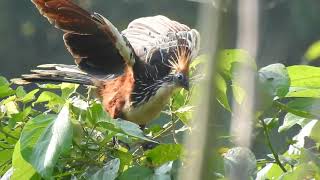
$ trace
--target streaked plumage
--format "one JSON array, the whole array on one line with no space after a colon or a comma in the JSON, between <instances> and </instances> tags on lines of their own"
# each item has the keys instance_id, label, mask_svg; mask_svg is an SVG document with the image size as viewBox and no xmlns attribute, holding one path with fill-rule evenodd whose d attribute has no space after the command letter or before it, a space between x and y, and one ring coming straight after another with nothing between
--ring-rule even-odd
<instances>
[{"instance_id":1,"label":"streaked plumage","mask_svg":"<svg viewBox=\"0 0 320 180\"><path fill-rule=\"evenodd\" d=\"M47 81L70 82L96 86L104 107L107 112L114 118L122 118L136 123L140 125L144 125L157 116L170 97L173 91L178 88L188 88L188 77L189 63L198 53L200 41L199 33L195 30L175 21L171 20L164 16L143 17L135 20L130 23L127 28L120 33L107 19L96 13L91 14L76 5L70 0L32 0L42 15L46 17L49 21L64 32L63 38L67 48L74 58L76 65L47 64L38 66L39 70L32 70L33 74L23 75L24 81Z\"/></svg>"}]
</instances>

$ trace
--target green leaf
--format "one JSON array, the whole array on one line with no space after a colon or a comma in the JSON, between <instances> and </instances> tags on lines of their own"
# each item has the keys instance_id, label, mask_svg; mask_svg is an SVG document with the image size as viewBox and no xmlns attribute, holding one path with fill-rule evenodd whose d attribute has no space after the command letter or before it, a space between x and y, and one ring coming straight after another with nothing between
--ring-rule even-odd
<instances>
[{"instance_id":1,"label":"green leaf","mask_svg":"<svg viewBox=\"0 0 320 180\"><path fill-rule=\"evenodd\" d=\"M6 78L2 76L0 76L0 86L7 85L9 86L10 84Z\"/></svg>"},{"instance_id":2,"label":"green leaf","mask_svg":"<svg viewBox=\"0 0 320 180\"><path fill-rule=\"evenodd\" d=\"M236 63L240 63L250 67L255 70L257 69L256 64L253 58L249 55L247 51L240 49L227 49L220 52L219 51L218 60L220 69L224 76L229 77L227 78L232 79L232 66Z\"/></svg>"},{"instance_id":3,"label":"green leaf","mask_svg":"<svg viewBox=\"0 0 320 180\"><path fill-rule=\"evenodd\" d=\"M119 178L119 180L146 180L151 179L151 178L153 175L153 171L150 169L146 167L140 166L135 166L131 168L130 168L123 173Z\"/></svg>"},{"instance_id":4,"label":"green leaf","mask_svg":"<svg viewBox=\"0 0 320 180\"><path fill-rule=\"evenodd\" d=\"M3 98L14 94L15 92L13 89L8 86L10 85L1 85L0 88L0 98Z\"/></svg>"},{"instance_id":5,"label":"green leaf","mask_svg":"<svg viewBox=\"0 0 320 180\"><path fill-rule=\"evenodd\" d=\"M61 85L61 90L62 94L61 97L65 99L69 98L72 94L73 93L74 93L79 86L79 84L63 83Z\"/></svg>"},{"instance_id":6,"label":"green leaf","mask_svg":"<svg viewBox=\"0 0 320 180\"><path fill-rule=\"evenodd\" d=\"M302 117L309 118L315 118L320 117L320 99L310 98L297 98L293 99L286 104L278 103L276 104L280 107L279 108L283 110Z\"/></svg>"},{"instance_id":7,"label":"green leaf","mask_svg":"<svg viewBox=\"0 0 320 180\"><path fill-rule=\"evenodd\" d=\"M117 158L112 160L111 160L102 168L98 171L91 177L88 179L95 180L112 180L116 179L118 171L119 171L120 164L120 160Z\"/></svg>"},{"instance_id":8,"label":"green leaf","mask_svg":"<svg viewBox=\"0 0 320 180\"><path fill-rule=\"evenodd\" d=\"M41 93L38 98L34 103L35 104L37 103L48 102L47 106L49 107L47 108L54 109L58 106L58 107L63 105L65 103L65 99L64 99L61 97L53 93L48 91L45 91Z\"/></svg>"},{"instance_id":9,"label":"green leaf","mask_svg":"<svg viewBox=\"0 0 320 180\"><path fill-rule=\"evenodd\" d=\"M143 132L140 128L140 126L134 123L125 120L121 120L119 119L115 121L115 126L118 130L119 129L124 133L130 136L138 138L144 140L152 142L157 143L157 142L150 139L146 137L145 136Z\"/></svg>"},{"instance_id":10,"label":"green leaf","mask_svg":"<svg viewBox=\"0 0 320 180\"><path fill-rule=\"evenodd\" d=\"M318 59L320 56L320 41L317 41L313 43L307 50L304 56L305 56L305 57L308 61L312 61Z\"/></svg>"},{"instance_id":11,"label":"green leaf","mask_svg":"<svg viewBox=\"0 0 320 180\"><path fill-rule=\"evenodd\" d=\"M319 167L318 167L313 163L302 163L293 169L293 171L285 173L278 179L283 180L291 180L314 179L318 179L320 178L320 174Z\"/></svg>"},{"instance_id":12,"label":"green leaf","mask_svg":"<svg viewBox=\"0 0 320 180\"><path fill-rule=\"evenodd\" d=\"M217 87L216 95L218 102L226 109L231 112L231 109L228 101L227 92L227 84L226 82L220 74L218 74L214 77L216 78L215 83L216 81L216 89Z\"/></svg>"},{"instance_id":13,"label":"green leaf","mask_svg":"<svg viewBox=\"0 0 320 180\"><path fill-rule=\"evenodd\" d=\"M12 164L14 171L14 172L11 178L12 180L31 179L40 179L37 175L36 171L32 166L31 164L30 164L22 157L20 147L20 142L19 140L16 144L12 158ZM35 178L32 178L33 177ZM37 177L39 178L36 178Z\"/></svg>"},{"instance_id":14,"label":"green leaf","mask_svg":"<svg viewBox=\"0 0 320 180\"><path fill-rule=\"evenodd\" d=\"M23 97L20 99L21 102L26 103L30 102L35 99L35 95L39 90L40 89L35 89L33 90L28 93Z\"/></svg>"},{"instance_id":15,"label":"green leaf","mask_svg":"<svg viewBox=\"0 0 320 180\"><path fill-rule=\"evenodd\" d=\"M170 161L173 161L178 159L182 156L183 152L183 150L182 145L178 144L162 144L160 145L159 145L153 149L145 152L146 157L150 160L153 165L158 166L159 166Z\"/></svg>"},{"instance_id":16,"label":"green leaf","mask_svg":"<svg viewBox=\"0 0 320 180\"><path fill-rule=\"evenodd\" d=\"M19 86L16 90L16 92L15 92L18 98L22 98L23 97L27 94L23 87L21 86Z\"/></svg>"},{"instance_id":17,"label":"green leaf","mask_svg":"<svg viewBox=\"0 0 320 180\"><path fill-rule=\"evenodd\" d=\"M286 67L282 64L276 63L278 64L272 64L268 66L262 68L258 71L259 77L259 82L261 83L262 89L260 90L265 90L269 92L267 93L273 97L277 96L279 97L283 97L288 93L290 84L290 81L288 73Z\"/></svg>"},{"instance_id":18,"label":"green leaf","mask_svg":"<svg viewBox=\"0 0 320 180\"><path fill-rule=\"evenodd\" d=\"M289 93L285 96L290 97L316 97L314 98L320 97L320 68L318 67L309 66L305 65L297 65L293 66L287 67L290 79L291 79L291 85Z\"/></svg>"},{"instance_id":19,"label":"green leaf","mask_svg":"<svg viewBox=\"0 0 320 180\"><path fill-rule=\"evenodd\" d=\"M21 137L21 148L23 157L43 176L48 178L52 175L53 169L61 153L66 151L70 148L72 137L72 127L71 122L69 119L69 109L68 105L65 105L60 112L58 116L46 115L42 115L28 122L23 131Z\"/></svg>"},{"instance_id":20,"label":"green leaf","mask_svg":"<svg viewBox=\"0 0 320 180\"><path fill-rule=\"evenodd\" d=\"M283 124L279 127L278 131L279 133L282 132L286 131L296 124L300 125L302 127L307 123L311 120L310 119L295 115L291 113L287 113L285 117L284 118Z\"/></svg>"}]
</instances>

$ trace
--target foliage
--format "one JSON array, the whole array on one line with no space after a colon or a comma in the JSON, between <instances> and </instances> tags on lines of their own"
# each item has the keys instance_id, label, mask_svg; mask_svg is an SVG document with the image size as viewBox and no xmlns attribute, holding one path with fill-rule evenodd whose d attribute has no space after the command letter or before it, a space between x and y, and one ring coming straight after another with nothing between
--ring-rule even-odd
<instances>
[{"instance_id":1,"label":"foliage","mask_svg":"<svg viewBox=\"0 0 320 180\"><path fill-rule=\"evenodd\" d=\"M197 94L197 82L201 76L196 69L206 60L206 56L202 56L191 64L193 87L189 93L183 90L177 91L157 122L150 125L143 131L136 124L119 119L115 120L111 119L103 109L99 101L91 95L92 87L85 89L74 84L52 84L40 85L29 92L25 91L24 87L11 84L4 77L0 77L0 175L13 172L11 179L71 179L175 179L179 168L188 164L184 158L184 153L193 153L182 145L181 136L185 133L193 133L190 124L192 113L196 107L192 106L190 102L190 94ZM229 174L238 167L244 168L250 178L265 179L319 179L320 169L319 149L320 137L318 133L320 126L318 119L320 115L320 68L304 65L299 65L286 67L281 64L272 64L259 69L246 51L233 49L219 52L220 71L215 76L217 102L232 116L232 109L230 105L233 100L241 105L244 99L252 94L246 94L242 85L237 82L235 68L240 67L246 67L256 72L256 100L257 98L255 129L264 133L263 137L269 150L257 159L250 150L234 147L230 138L223 138L228 147L219 144L221 150L227 148L225 156L220 157L224 162L225 171L219 169L215 174L222 178L233 176ZM287 136L287 132L293 130L295 137L290 140L289 135L287 144L283 144L285 150L280 151L273 144L274 136ZM157 144L153 149L145 149L146 145ZM120 142L115 144L113 136ZM247 162L248 166L243 166L242 162Z\"/></svg>"}]
</instances>

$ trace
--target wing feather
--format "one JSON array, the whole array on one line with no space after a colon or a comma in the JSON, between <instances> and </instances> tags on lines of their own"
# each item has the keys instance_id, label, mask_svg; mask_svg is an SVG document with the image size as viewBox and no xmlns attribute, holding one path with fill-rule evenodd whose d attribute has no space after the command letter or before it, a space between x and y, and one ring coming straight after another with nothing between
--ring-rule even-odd
<instances>
[{"instance_id":1,"label":"wing feather","mask_svg":"<svg viewBox=\"0 0 320 180\"><path fill-rule=\"evenodd\" d=\"M118 74L122 74L125 66L132 66L135 61L134 53L130 44L119 32L115 26L104 17L96 13L92 14L83 9L75 4L70 0L31 0L35 5L43 16L44 16L53 24L58 28L65 32L64 37L65 45L74 58L76 63L80 69L86 72L99 75Z\"/></svg>"}]
</instances>

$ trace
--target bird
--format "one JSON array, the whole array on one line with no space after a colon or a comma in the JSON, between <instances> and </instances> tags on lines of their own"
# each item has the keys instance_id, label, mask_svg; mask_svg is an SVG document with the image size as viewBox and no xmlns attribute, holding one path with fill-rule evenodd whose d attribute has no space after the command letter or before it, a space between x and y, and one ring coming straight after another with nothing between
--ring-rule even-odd
<instances>
[{"instance_id":1,"label":"bird","mask_svg":"<svg viewBox=\"0 0 320 180\"><path fill-rule=\"evenodd\" d=\"M42 16L46 17L51 24L63 31L63 39L66 47L73 57L75 62L75 65L57 64L45 64L37 66L37 69L31 70L31 74L26 74L22 75L21 80L27 82L66 82L92 86L96 87L97 94L105 111L114 119L123 119L137 124L142 128L160 114L175 90L183 88L189 90L189 66L192 60L198 55L200 44L200 34L196 29L192 29L186 25L170 19L162 15L143 17L131 21L126 29L120 31L105 17L97 13L91 13L85 10L70 0L31 0Z\"/></svg>"}]
</instances>

